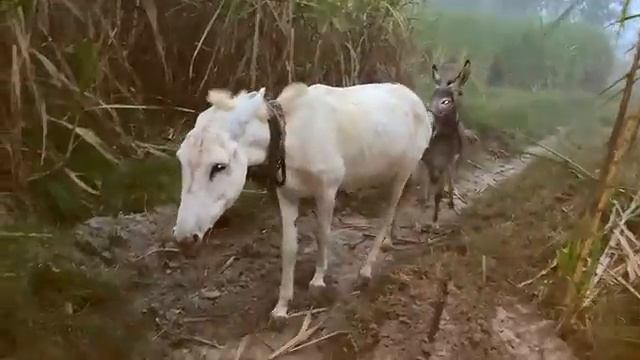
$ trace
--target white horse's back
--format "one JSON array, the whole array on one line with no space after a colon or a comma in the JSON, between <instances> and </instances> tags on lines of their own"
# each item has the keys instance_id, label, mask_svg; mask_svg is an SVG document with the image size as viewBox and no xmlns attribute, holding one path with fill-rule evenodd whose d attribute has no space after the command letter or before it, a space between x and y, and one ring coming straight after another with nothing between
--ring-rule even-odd
<instances>
[{"instance_id":1,"label":"white horse's back","mask_svg":"<svg viewBox=\"0 0 640 360\"><path fill-rule=\"evenodd\" d=\"M291 166L304 169L314 173L330 172L330 168L340 167L344 170L341 175L343 187L356 188L386 180L395 174L396 170L403 165L412 166L417 162L427 145L431 130L430 118L420 98L405 86L399 84L386 83L382 84L370 84L339 88L322 85L311 85L305 95L296 101L295 109L287 119L287 160Z\"/></svg>"}]
</instances>

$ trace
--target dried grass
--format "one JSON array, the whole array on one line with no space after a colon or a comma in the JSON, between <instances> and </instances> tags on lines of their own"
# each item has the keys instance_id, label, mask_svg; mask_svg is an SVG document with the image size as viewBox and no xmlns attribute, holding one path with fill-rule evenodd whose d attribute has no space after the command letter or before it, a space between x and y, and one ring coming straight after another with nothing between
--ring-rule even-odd
<instances>
[{"instance_id":1,"label":"dried grass","mask_svg":"<svg viewBox=\"0 0 640 360\"><path fill-rule=\"evenodd\" d=\"M618 201L613 201L614 205L607 225L604 230L604 235L609 237L608 243L598 260L595 271L585 292L582 303L582 309L592 304L598 294L605 292L610 286L623 286L639 299L638 290L633 287L638 287L638 280L640 276L640 242L635 234L629 230L627 223L640 215L640 192L638 192L624 209ZM610 275L607 279L606 275Z\"/></svg>"}]
</instances>

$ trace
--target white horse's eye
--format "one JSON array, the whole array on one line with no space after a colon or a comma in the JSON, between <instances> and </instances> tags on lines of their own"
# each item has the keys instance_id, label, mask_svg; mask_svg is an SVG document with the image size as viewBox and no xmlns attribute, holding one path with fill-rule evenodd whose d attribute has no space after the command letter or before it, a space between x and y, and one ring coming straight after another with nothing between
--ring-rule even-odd
<instances>
[{"instance_id":1,"label":"white horse's eye","mask_svg":"<svg viewBox=\"0 0 640 360\"><path fill-rule=\"evenodd\" d=\"M220 172L226 169L227 167L227 165L226 164L216 163L218 164L214 164L211 168L209 176L209 180L212 180L215 175Z\"/></svg>"}]
</instances>

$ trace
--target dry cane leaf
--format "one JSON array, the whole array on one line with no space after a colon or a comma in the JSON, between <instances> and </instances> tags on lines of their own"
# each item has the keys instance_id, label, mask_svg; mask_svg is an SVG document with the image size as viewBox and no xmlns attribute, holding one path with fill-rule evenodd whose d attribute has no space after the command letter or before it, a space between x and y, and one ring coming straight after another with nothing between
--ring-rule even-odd
<instances>
[{"instance_id":1,"label":"dry cane leaf","mask_svg":"<svg viewBox=\"0 0 640 360\"><path fill-rule=\"evenodd\" d=\"M31 52L38 58L53 80L56 86L60 86L60 83L63 83L70 88L77 89L65 76L62 72L60 72L52 62L42 54L36 50L32 49L31 48Z\"/></svg>"},{"instance_id":2,"label":"dry cane leaf","mask_svg":"<svg viewBox=\"0 0 640 360\"><path fill-rule=\"evenodd\" d=\"M65 173L69 176L71 180L75 182L80 188L94 195L100 195L100 192L94 189L81 180L78 176L79 174L67 168L64 168Z\"/></svg>"},{"instance_id":3,"label":"dry cane leaf","mask_svg":"<svg viewBox=\"0 0 640 360\"><path fill-rule=\"evenodd\" d=\"M76 127L66 122L53 118L49 118L52 122L59 124L68 128L74 131L87 142L93 146L97 150L108 160L115 164L119 164L119 160L111 152L108 147L91 129L80 127Z\"/></svg>"},{"instance_id":4,"label":"dry cane leaf","mask_svg":"<svg viewBox=\"0 0 640 360\"><path fill-rule=\"evenodd\" d=\"M92 145L106 158L115 164L119 163L118 159L113 155L109 151L107 146L92 130L87 128L77 127L75 130L78 135L79 135L86 141Z\"/></svg>"},{"instance_id":5,"label":"dry cane leaf","mask_svg":"<svg viewBox=\"0 0 640 360\"><path fill-rule=\"evenodd\" d=\"M630 280L633 281L636 277L636 275L640 274L640 268L639 263L637 257L634 253L625 236L621 232L619 228L615 232L618 237L619 242L625 254L625 260Z\"/></svg>"},{"instance_id":6,"label":"dry cane leaf","mask_svg":"<svg viewBox=\"0 0 640 360\"><path fill-rule=\"evenodd\" d=\"M15 109L19 109L21 105L21 88L22 86L20 82L20 72L21 62L18 56L17 49L16 45L12 45L12 67L11 71L12 93L12 104Z\"/></svg>"}]
</instances>

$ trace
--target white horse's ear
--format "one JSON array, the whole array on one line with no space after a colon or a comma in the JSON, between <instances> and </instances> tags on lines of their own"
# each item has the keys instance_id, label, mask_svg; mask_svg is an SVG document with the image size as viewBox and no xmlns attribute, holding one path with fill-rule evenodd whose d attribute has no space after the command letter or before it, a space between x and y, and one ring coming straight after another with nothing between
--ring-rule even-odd
<instances>
[{"instance_id":1,"label":"white horse's ear","mask_svg":"<svg viewBox=\"0 0 640 360\"><path fill-rule=\"evenodd\" d=\"M253 97L261 93L264 98L264 88L262 88L258 91L252 91L247 93L245 90L240 91L236 96L236 98L239 98L243 96L252 97Z\"/></svg>"},{"instance_id":2,"label":"white horse's ear","mask_svg":"<svg viewBox=\"0 0 640 360\"><path fill-rule=\"evenodd\" d=\"M234 100L229 91L224 89L210 89L207 96L207 101L213 106L222 110L227 111L233 109L234 105Z\"/></svg>"},{"instance_id":3,"label":"white horse's ear","mask_svg":"<svg viewBox=\"0 0 640 360\"><path fill-rule=\"evenodd\" d=\"M252 119L256 118L259 111L264 105L264 97L265 89L263 88L253 95L253 93L245 94L237 98L237 102L235 107L229 114L229 126L230 136L235 140L239 139L244 133L247 125Z\"/></svg>"}]
</instances>

